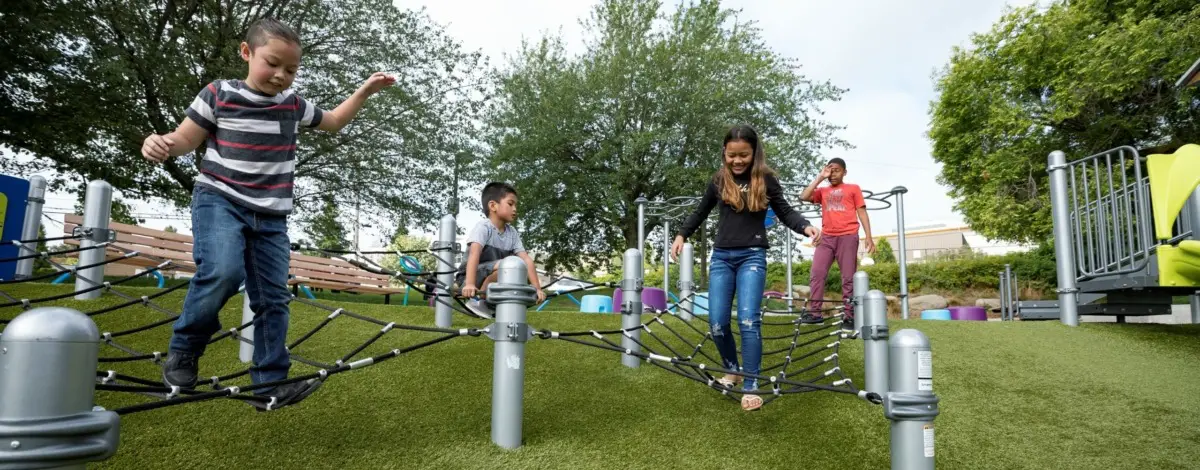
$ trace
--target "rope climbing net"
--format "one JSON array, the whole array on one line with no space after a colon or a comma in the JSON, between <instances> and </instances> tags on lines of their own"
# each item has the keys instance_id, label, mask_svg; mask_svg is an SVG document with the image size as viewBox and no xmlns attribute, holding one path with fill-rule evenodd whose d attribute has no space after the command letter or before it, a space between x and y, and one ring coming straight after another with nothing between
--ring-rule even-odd
<instances>
[{"instance_id":1,"label":"rope climbing net","mask_svg":"<svg viewBox=\"0 0 1200 470\"><path fill-rule=\"evenodd\" d=\"M0 327L5 325L20 312L98 290L121 300L83 312L100 326L102 348L96 378L98 391L135 394L155 399L111 410L121 415L221 398L241 400L263 410L275 409L274 398L254 395L253 391L301 381L323 381L338 374L379 364L406 354L458 338L487 336L490 327L448 328L388 321L294 295L291 300L325 313L322 318L293 319L292 325L315 323L287 345L291 360L305 367L283 381L248 384L251 368L217 354L205 368L219 370L192 390L164 386L157 371L168 354L153 348L165 346L180 311L163 305L163 298L189 286L185 280L146 295L131 294L125 287L133 280L177 267L171 260L151 256L110 241L89 246L51 252L36 252L0 260L0 264L35 258L48 262L56 271L21 279L0 280ZM838 350L841 340L854 334L839 328L845 306L826 309L830 314L822 324L803 324L800 317L803 311L765 309L762 323L763 367L756 376L762 388L749 392L721 383L715 374L752 376L741 371L722 368L708 323L687 307L690 296L663 309L646 309L638 327L608 330L556 331L531 328L533 338L571 343L633 356L680 376L700 383L730 397L745 393L767 395L764 404L788 394L823 391L851 394L880 404L879 396L859 390L840 368ZM425 271L402 257L425 252L453 267L454 248L442 246L415 251L339 251L296 245L292 249L314 251L342 259L368 271L386 274L471 319L490 319L490 312L469 308L453 286L432 279L447 272ZM20 298L3 290L56 277L69 272L92 287L36 298ZM113 280L88 278L85 270L134 258L152 262L143 272ZM207 344L255 344L246 330L255 324L251 321L218 332ZM110 253L103 262L82 266L64 266L52 257L103 249ZM575 280L581 287L550 293L549 297L605 287L616 287L615 283L593 283L561 275L554 280ZM383 253L401 256L402 273L385 267L366 256ZM8 241L29 252L28 244L89 236L87 229L70 236L41 240ZM621 338L632 339L639 347L635 350L621 346ZM356 345L343 351L333 351L348 343ZM325 344L313 338L332 337ZM25 287L22 292L37 292L35 288ZM431 280L435 291L427 290Z\"/></svg>"}]
</instances>

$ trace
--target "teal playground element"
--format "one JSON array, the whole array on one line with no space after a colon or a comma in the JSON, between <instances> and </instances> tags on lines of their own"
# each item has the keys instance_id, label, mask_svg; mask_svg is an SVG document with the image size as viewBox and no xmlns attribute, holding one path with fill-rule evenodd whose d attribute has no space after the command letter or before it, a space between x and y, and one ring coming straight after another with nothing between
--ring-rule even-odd
<instances>
[{"instance_id":1,"label":"teal playground element","mask_svg":"<svg viewBox=\"0 0 1200 470\"><path fill-rule=\"evenodd\" d=\"M950 310L946 309L933 309L931 310L926 310L922 311L921 316L921 320L951 320L952 316Z\"/></svg>"},{"instance_id":2,"label":"teal playground element","mask_svg":"<svg viewBox=\"0 0 1200 470\"><path fill-rule=\"evenodd\" d=\"M613 313L613 300L611 297L604 295L584 295L580 304L580 311L584 313Z\"/></svg>"}]
</instances>

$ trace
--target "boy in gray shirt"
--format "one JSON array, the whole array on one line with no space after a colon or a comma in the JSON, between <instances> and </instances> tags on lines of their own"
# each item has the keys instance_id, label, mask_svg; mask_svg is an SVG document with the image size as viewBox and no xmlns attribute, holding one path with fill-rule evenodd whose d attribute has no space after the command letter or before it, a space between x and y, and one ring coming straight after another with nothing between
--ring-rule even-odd
<instances>
[{"instance_id":1,"label":"boy in gray shirt","mask_svg":"<svg viewBox=\"0 0 1200 470\"><path fill-rule=\"evenodd\" d=\"M516 190L511 185L501 182L492 182L485 186L482 193L482 203L487 219L476 224L469 233L467 238L468 254L466 261L460 265L456 278L463 297L473 298L481 291L486 292L487 286L497 279L499 262L509 256L518 256L526 263L529 281L537 291L538 303L544 301L545 295L541 288L534 262L523 246L519 232L511 225L516 219L517 195Z\"/></svg>"}]
</instances>

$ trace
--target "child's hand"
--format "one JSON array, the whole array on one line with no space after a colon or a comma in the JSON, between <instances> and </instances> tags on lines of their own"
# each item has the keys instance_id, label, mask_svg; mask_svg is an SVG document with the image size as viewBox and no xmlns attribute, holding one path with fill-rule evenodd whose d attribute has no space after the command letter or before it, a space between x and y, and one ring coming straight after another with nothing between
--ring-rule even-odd
<instances>
[{"instance_id":1,"label":"child's hand","mask_svg":"<svg viewBox=\"0 0 1200 470\"><path fill-rule=\"evenodd\" d=\"M677 235L670 248L671 260L673 261L677 259L683 249L684 241L683 237Z\"/></svg>"},{"instance_id":2,"label":"child's hand","mask_svg":"<svg viewBox=\"0 0 1200 470\"><path fill-rule=\"evenodd\" d=\"M386 87L393 85L396 81L395 77L382 72L376 72L362 85L361 89L368 95L376 93Z\"/></svg>"},{"instance_id":3,"label":"child's hand","mask_svg":"<svg viewBox=\"0 0 1200 470\"><path fill-rule=\"evenodd\" d=\"M874 240L868 237L865 242L865 247L868 253L872 255L876 253L877 249Z\"/></svg>"},{"instance_id":4,"label":"child's hand","mask_svg":"<svg viewBox=\"0 0 1200 470\"><path fill-rule=\"evenodd\" d=\"M822 170L819 176L820 180L824 180L830 178L832 170L831 165L827 164Z\"/></svg>"},{"instance_id":5,"label":"child's hand","mask_svg":"<svg viewBox=\"0 0 1200 470\"><path fill-rule=\"evenodd\" d=\"M810 237L814 244L819 242L821 235L821 231L814 227L810 225L804 228L804 234Z\"/></svg>"},{"instance_id":6,"label":"child's hand","mask_svg":"<svg viewBox=\"0 0 1200 470\"><path fill-rule=\"evenodd\" d=\"M473 283L467 283L469 284L461 289L461 295L466 298L474 298L476 295L478 290L476 286L473 285Z\"/></svg>"},{"instance_id":7,"label":"child's hand","mask_svg":"<svg viewBox=\"0 0 1200 470\"><path fill-rule=\"evenodd\" d=\"M168 137L152 134L145 139L143 144L142 151L143 156L148 160L155 163L161 163L170 157L170 148L174 146L175 142Z\"/></svg>"},{"instance_id":8,"label":"child's hand","mask_svg":"<svg viewBox=\"0 0 1200 470\"><path fill-rule=\"evenodd\" d=\"M546 295L542 289L537 289L537 301L539 304L545 301L546 297Z\"/></svg>"}]
</instances>

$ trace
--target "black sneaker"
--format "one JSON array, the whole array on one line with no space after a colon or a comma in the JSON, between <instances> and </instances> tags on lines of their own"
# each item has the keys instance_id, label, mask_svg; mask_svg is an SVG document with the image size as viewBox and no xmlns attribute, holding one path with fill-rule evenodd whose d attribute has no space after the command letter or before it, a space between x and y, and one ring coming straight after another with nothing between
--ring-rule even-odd
<instances>
[{"instance_id":1,"label":"black sneaker","mask_svg":"<svg viewBox=\"0 0 1200 470\"><path fill-rule=\"evenodd\" d=\"M819 324L824 322L824 317L820 315L814 314L806 313L801 316L800 321L803 324Z\"/></svg>"},{"instance_id":2,"label":"black sneaker","mask_svg":"<svg viewBox=\"0 0 1200 470\"><path fill-rule=\"evenodd\" d=\"M256 395L254 400L247 400L247 402L253 406L260 412L271 411L298 403L306 398L318 389L324 382L314 379L304 381L296 382L278 386L263 395Z\"/></svg>"},{"instance_id":3,"label":"black sneaker","mask_svg":"<svg viewBox=\"0 0 1200 470\"><path fill-rule=\"evenodd\" d=\"M189 353L177 352L171 352L164 364L162 374L163 382L169 387L175 386L184 389L190 389L194 388L197 382L198 366L198 357Z\"/></svg>"},{"instance_id":4,"label":"black sneaker","mask_svg":"<svg viewBox=\"0 0 1200 470\"><path fill-rule=\"evenodd\" d=\"M841 329L845 331L849 331L853 332L855 331L854 324L854 318L849 316L843 316L842 322Z\"/></svg>"}]
</instances>

